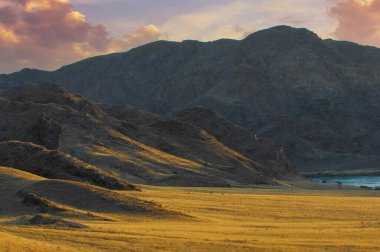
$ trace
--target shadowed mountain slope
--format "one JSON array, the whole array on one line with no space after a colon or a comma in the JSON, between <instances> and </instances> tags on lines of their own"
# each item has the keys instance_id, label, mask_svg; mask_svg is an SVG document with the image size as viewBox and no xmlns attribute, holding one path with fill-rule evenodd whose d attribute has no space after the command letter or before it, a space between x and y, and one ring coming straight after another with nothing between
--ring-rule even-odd
<instances>
[{"instance_id":1,"label":"shadowed mountain slope","mask_svg":"<svg viewBox=\"0 0 380 252\"><path fill-rule=\"evenodd\" d=\"M291 165L284 152L281 145L270 139L250 139L254 134L224 119L213 111L205 108L200 109L194 108L194 116L206 122L204 126L198 121L192 121L180 116L170 117L162 117L134 108L129 105L108 105L104 107L107 112L115 116L120 120L131 121L139 127L138 133L133 136L143 143L174 155L193 160L197 160L197 162L206 166L213 164L220 164L219 169L223 170L222 168L226 163L230 163L230 167L239 166L243 163L254 163L255 168L267 176L278 178L292 178L295 174L295 169ZM243 148L235 148L239 143L243 145L251 140L253 140L245 147L248 151L243 150ZM214 125L219 125L216 127L207 127L207 123ZM229 153L227 157L222 155L222 153ZM208 118L208 114L214 115ZM230 142L224 140L228 138Z\"/></svg>"},{"instance_id":2,"label":"shadowed mountain slope","mask_svg":"<svg viewBox=\"0 0 380 252\"><path fill-rule=\"evenodd\" d=\"M18 87L5 93L0 101L0 142L0 164L13 167L46 177L82 181L113 189L128 189L133 187L125 182L159 185L202 186L246 186L251 184L272 183L274 178L293 178L295 174L293 170L274 171L274 167L238 152L217 140L210 130L206 131L200 127L173 118L161 117L126 105L122 106L98 105L82 97L72 94L53 83L43 85L29 85ZM264 150L269 156L280 151L281 145L271 145Z\"/></svg>"},{"instance_id":3,"label":"shadowed mountain slope","mask_svg":"<svg viewBox=\"0 0 380 252\"><path fill-rule=\"evenodd\" d=\"M176 117L181 120L191 123L206 130L208 132L212 132L213 134L221 143L259 163L271 168L272 176L278 177L285 176L294 175L295 169L291 165L281 145L271 139L259 137L237 125L236 125L225 119L215 112L209 109L202 107L194 107L196 108L189 109L176 113Z\"/></svg>"},{"instance_id":4,"label":"shadowed mountain slope","mask_svg":"<svg viewBox=\"0 0 380 252\"><path fill-rule=\"evenodd\" d=\"M351 43L320 39L313 33L305 29L297 29L285 26L280 26L257 32L240 41L230 40L221 40L205 43L194 41L173 42L159 41L122 53L92 58L67 66L53 72L25 69L17 73L0 76L0 90L6 91L15 86L28 82L55 81L69 90L79 93L97 102L119 104L128 103L155 113L168 114L187 108L201 105L212 109L229 120L261 136L273 138L283 144L292 162L302 169L313 166L317 167L364 159L379 155L380 145L380 77L378 73L380 62L380 50L372 47L366 47Z\"/></svg>"}]
</instances>

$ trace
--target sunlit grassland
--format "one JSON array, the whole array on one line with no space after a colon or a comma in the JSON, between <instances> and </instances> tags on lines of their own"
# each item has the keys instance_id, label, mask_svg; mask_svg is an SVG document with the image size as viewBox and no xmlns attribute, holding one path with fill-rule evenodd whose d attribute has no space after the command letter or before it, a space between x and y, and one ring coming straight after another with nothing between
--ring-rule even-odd
<instances>
[{"instance_id":1,"label":"sunlit grassland","mask_svg":"<svg viewBox=\"0 0 380 252\"><path fill-rule=\"evenodd\" d=\"M108 215L113 221L77 221L90 227L80 230L0 225L0 237L1 251L144 251L190 251L194 250L209 251L380 251L380 198L373 192L369 192L364 195L358 192L334 192L263 189L211 189L204 188L196 189L164 187L144 187L143 192L131 193L141 198L156 201L171 210L179 211L192 217L157 219L141 216L124 216Z\"/></svg>"},{"instance_id":2,"label":"sunlit grassland","mask_svg":"<svg viewBox=\"0 0 380 252\"><path fill-rule=\"evenodd\" d=\"M112 129L108 129L108 133L115 138L119 142L123 144L123 146L119 146L119 148L109 148L102 146L91 146L92 151L89 154L94 158L104 157L113 158L120 161L124 161L141 167L146 166L150 164L154 164L165 165L176 167L180 167L184 169L195 169L197 170L203 166L200 163L163 152L148 146L132 139Z\"/></svg>"}]
</instances>

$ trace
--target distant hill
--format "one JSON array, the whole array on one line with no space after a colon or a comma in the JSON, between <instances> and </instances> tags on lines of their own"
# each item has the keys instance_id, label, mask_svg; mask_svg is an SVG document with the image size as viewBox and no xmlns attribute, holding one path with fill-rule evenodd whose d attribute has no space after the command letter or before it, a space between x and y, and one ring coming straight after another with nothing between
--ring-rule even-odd
<instances>
[{"instance_id":1,"label":"distant hill","mask_svg":"<svg viewBox=\"0 0 380 252\"><path fill-rule=\"evenodd\" d=\"M282 144L290 159L300 170L315 169L325 169L330 166L360 160L372 159L380 154L380 49L362 46L352 43L321 39L313 33L305 29L295 29L284 25L257 32L240 41L225 39L206 43L195 41L172 42L160 41L145 45L127 52L91 58L62 68L53 72L25 69L17 73L0 76L0 90L4 91L27 82L37 83L53 81L72 91L85 96L97 102L112 104L129 104L155 113L168 115L180 110L197 106L204 106L212 109L227 119L262 137L272 137Z\"/></svg>"}]
</instances>

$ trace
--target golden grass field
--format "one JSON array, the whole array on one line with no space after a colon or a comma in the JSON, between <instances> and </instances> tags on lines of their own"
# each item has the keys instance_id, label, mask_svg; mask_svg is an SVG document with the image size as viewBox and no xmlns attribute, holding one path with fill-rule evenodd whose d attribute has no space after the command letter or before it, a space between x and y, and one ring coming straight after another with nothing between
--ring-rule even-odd
<instances>
[{"instance_id":1,"label":"golden grass field","mask_svg":"<svg viewBox=\"0 0 380 252\"><path fill-rule=\"evenodd\" d=\"M172 217L168 219L157 219L141 216L109 216L113 221L74 220L90 228L78 230L30 226L0 225L0 251L136 251L380 251L380 196L374 192L344 191L315 191L283 189L237 189L150 187L144 187L143 192L127 193L136 195L140 198L157 201L168 209L181 212L193 217ZM0 219L3 223L10 219Z\"/></svg>"}]
</instances>

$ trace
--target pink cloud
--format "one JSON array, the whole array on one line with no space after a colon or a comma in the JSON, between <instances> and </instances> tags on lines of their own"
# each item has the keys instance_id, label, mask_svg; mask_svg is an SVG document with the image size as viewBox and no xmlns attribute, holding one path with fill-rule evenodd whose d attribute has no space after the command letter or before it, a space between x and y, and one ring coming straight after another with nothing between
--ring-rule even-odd
<instances>
[{"instance_id":1,"label":"pink cloud","mask_svg":"<svg viewBox=\"0 0 380 252\"><path fill-rule=\"evenodd\" d=\"M330 9L329 13L332 17L336 18L338 22L338 26L333 34L337 39L353 41L363 44L369 45L380 46L380 0L336 0L336 4Z\"/></svg>"},{"instance_id":2,"label":"pink cloud","mask_svg":"<svg viewBox=\"0 0 380 252\"><path fill-rule=\"evenodd\" d=\"M289 16L281 18L279 20L281 23L288 24L292 25L297 26L303 25L307 23L307 20L304 20L302 19Z\"/></svg>"},{"instance_id":3,"label":"pink cloud","mask_svg":"<svg viewBox=\"0 0 380 252\"><path fill-rule=\"evenodd\" d=\"M23 67L31 67L47 69L52 69L71 62L95 55L130 49L139 45L159 39L162 35L158 28L153 25L149 25L137 28L135 32L128 34L121 38L117 38L110 36L105 26L100 24L96 25L89 23L83 14L75 10L72 4L67 0L0 0L0 72L8 72L17 70Z\"/></svg>"}]
</instances>

